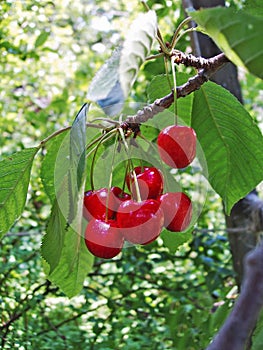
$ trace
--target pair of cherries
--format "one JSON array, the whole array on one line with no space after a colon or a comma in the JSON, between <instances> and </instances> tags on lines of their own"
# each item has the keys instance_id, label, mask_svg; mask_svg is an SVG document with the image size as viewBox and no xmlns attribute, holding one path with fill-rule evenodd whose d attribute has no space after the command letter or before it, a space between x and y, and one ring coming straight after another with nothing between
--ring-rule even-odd
<instances>
[{"instance_id":1,"label":"pair of cherries","mask_svg":"<svg viewBox=\"0 0 263 350\"><path fill-rule=\"evenodd\" d=\"M126 184L131 194L125 192L118 187L113 187L109 189L104 188L92 191L85 192L84 197L84 204L83 215L89 221L85 233L85 242L87 247L92 254L98 257L105 258L112 258L121 252L125 240L131 243L145 245L150 243L158 238L164 226L170 231L177 232L183 231L189 226L192 215L192 204L190 198L185 194L181 192L168 192L163 194L164 181L162 173L159 169L152 167L137 166L130 173L126 175ZM194 138L189 138L181 128L186 128L186 132L193 130L187 127L172 126L161 131L157 141L159 153L162 160L169 165L174 167L181 168L187 166L193 159L195 155L195 147ZM179 128L175 134L173 128ZM136 198L139 191L140 198ZM190 136L196 135L191 132Z\"/></svg>"}]
</instances>

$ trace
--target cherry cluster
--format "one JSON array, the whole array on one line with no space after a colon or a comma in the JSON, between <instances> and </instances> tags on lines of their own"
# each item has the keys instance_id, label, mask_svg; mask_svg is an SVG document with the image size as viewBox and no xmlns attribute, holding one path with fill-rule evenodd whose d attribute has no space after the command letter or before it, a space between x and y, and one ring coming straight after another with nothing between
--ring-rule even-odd
<instances>
[{"instance_id":1,"label":"cherry cluster","mask_svg":"<svg viewBox=\"0 0 263 350\"><path fill-rule=\"evenodd\" d=\"M164 177L160 169L142 165L134 168L126 175L125 182L129 193L118 187L104 188L86 191L84 197L83 215L88 221L85 233L85 243L90 252L97 257L106 258L113 258L121 252L125 241L135 244L147 245L159 237L163 227L173 232L183 231L189 226L192 216L192 203L189 197L183 192L164 192ZM159 154L164 163L174 168L185 168L193 161L196 151L196 135L192 127L173 125L162 130L158 136L157 143Z\"/></svg>"}]
</instances>

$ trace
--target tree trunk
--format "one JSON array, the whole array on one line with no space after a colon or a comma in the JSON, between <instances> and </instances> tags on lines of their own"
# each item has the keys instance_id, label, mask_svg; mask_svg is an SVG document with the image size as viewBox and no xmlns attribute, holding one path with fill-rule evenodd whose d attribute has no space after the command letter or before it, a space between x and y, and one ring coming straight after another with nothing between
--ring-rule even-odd
<instances>
[{"instance_id":1,"label":"tree trunk","mask_svg":"<svg viewBox=\"0 0 263 350\"><path fill-rule=\"evenodd\" d=\"M236 282L240 290L241 287L244 271L243 263L245 255L252 249L255 247L258 241L259 233L263 228L263 223L260 219L260 210L258 211L259 207L263 208L263 202L258 198L256 190L252 192L233 206L230 216L225 216L233 263L233 267L236 274ZM242 103L242 96L236 68L232 63L228 63L224 67L214 74L211 80L227 89ZM202 33L194 32L191 39L194 52L195 55L201 56L208 58L217 55L220 51L211 39ZM193 7L196 9L208 7L225 6L225 0L183 0L184 8Z\"/></svg>"}]
</instances>

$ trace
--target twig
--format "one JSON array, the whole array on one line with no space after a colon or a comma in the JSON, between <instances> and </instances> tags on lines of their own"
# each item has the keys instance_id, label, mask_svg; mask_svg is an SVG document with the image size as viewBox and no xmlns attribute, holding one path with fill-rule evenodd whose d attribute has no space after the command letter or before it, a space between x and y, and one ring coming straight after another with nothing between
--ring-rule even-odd
<instances>
[{"instance_id":1,"label":"twig","mask_svg":"<svg viewBox=\"0 0 263 350\"><path fill-rule=\"evenodd\" d=\"M177 64L182 64L186 66L186 67L190 66L199 69L203 69L205 68L209 70L215 71L219 66L219 68L224 64L230 61L228 59L223 52L211 58L209 58L197 57L191 54L186 54L180 51L176 50L174 50L172 55L174 58L174 62Z\"/></svg>"},{"instance_id":2,"label":"twig","mask_svg":"<svg viewBox=\"0 0 263 350\"><path fill-rule=\"evenodd\" d=\"M249 337L255 326L261 310L263 306L263 241L261 244L249 254L245 260L245 272L244 281L241 289L241 293L230 315L212 342L207 348L206 350L243 350Z\"/></svg>"},{"instance_id":3,"label":"twig","mask_svg":"<svg viewBox=\"0 0 263 350\"><path fill-rule=\"evenodd\" d=\"M184 84L176 88L177 98L185 97L194 91L198 90L204 83L208 81L211 76L218 70L224 66L225 64L229 62L228 58L224 54L220 54L216 56L209 59L205 59L201 57L195 57L191 55L184 55L183 53L177 52L177 63L190 64L190 62L197 67L205 67L199 71L198 74L191 78ZM167 95L160 99L156 100L151 104L138 111L136 115L127 117L124 123L130 126L136 124L143 123L152 118L157 114L170 107L174 101L174 95L173 91Z\"/></svg>"}]
</instances>

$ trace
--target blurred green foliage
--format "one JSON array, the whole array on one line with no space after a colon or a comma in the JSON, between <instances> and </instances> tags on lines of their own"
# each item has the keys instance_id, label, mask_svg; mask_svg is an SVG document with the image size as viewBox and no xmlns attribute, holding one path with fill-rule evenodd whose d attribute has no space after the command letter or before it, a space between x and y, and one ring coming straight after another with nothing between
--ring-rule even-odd
<instances>
[{"instance_id":1,"label":"blurred green foliage","mask_svg":"<svg viewBox=\"0 0 263 350\"><path fill-rule=\"evenodd\" d=\"M79 296L69 299L45 279L39 251L50 210L50 203L39 177L39 168L43 159L44 150L37 157L33 169L26 208L18 222L0 242L0 312L1 316L0 331L2 349L97 349L101 350L122 349L156 349L199 350L205 348L228 314L236 292L231 263L231 257L219 198L208 188L206 200L191 241L172 254L163 245L161 239L145 247L133 247L125 249L121 255L111 261L96 259L93 271L88 275L82 291ZM57 1L10 1L0 2L0 60L2 68L0 72L0 159L24 148L34 146L51 133L71 124L77 111L84 102L88 86L96 71L114 48L122 39L127 23L140 9L137 1ZM161 28L169 40L177 22L184 18L178 2L163 1L147 1L158 13ZM133 101L146 102L146 89L150 77L162 73L161 65L152 62L145 64L132 93ZM260 87L260 82L246 74L242 82L248 107L256 111L263 107L255 83ZM196 183L190 174L186 174L184 186L190 192L195 190ZM181 43L183 51L190 42L186 37ZM208 185L200 182L200 193L204 193L202 187Z\"/></svg>"}]
</instances>

